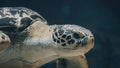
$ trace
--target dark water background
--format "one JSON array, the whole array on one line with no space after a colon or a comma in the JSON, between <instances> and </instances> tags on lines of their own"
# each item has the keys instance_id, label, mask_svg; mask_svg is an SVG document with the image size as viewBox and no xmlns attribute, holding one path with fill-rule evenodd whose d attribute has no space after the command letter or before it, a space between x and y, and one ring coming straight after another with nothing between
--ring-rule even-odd
<instances>
[{"instance_id":1,"label":"dark water background","mask_svg":"<svg viewBox=\"0 0 120 68\"><path fill-rule=\"evenodd\" d=\"M91 30L93 33L95 37L95 47L90 52L86 54L90 68L120 68L120 4L119 0L0 0L0 7L21 7L26 7L34 10L41 14L48 22L50 24L75 24L83 26ZM55 66L55 62L52 62L48 64L44 66L42 67L44 68L54 68Z\"/></svg>"}]
</instances>

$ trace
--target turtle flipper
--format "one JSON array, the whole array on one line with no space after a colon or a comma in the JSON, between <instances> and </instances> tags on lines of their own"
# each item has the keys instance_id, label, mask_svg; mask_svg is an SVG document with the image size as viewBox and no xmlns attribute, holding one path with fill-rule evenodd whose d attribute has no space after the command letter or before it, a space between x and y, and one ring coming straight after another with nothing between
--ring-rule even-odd
<instances>
[{"instance_id":1,"label":"turtle flipper","mask_svg":"<svg viewBox=\"0 0 120 68\"><path fill-rule=\"evenodd\" d=\"M84 55L81 55L77 56L71 57L59 59L57 61L57 68L88 68L88 66L87 61Z\"/></svg>"},{"instance_id":2,"label":"turtle flipper","mask_svg":"<svg viewBox=\"0 0 120 68\"><path fill-rule=\"evenodd\" d=\"M0 51L1 51L7 48L10 42L10 40L8 36L4 33L2 32L0 32Z\"/></svg>"}]
</instances>

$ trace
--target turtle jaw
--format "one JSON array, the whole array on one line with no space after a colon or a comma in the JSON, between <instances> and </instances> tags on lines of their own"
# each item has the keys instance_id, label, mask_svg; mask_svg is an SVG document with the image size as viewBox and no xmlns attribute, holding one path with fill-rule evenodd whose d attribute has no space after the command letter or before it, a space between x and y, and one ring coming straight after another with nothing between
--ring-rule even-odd
<instances>
[{"instance_id":1,"label":"turtle jaw","mask_svg":"<svg viewBox=\"0 0 120 68\"><path fill-rule=\"evenodd\" d=\"M64 58L65 57L70 57L74 56L83 55L85 54L93 48L94 44L94 39L93 35L88 35L90 36L87 36L84 38L83 39L81 42L81 44L77 45L70 45L73 47L68 46L70 47L64 48L55 49L56 54L59 55L59 56Z\"/></svg>"},{"instance_id":2,"label":"turtle jaw","mask_svg":"<svg viewBox=\"0 0 120 68\"><path fill-rule=\"evenodd\" d=\"M77 50L79 50L79 52L81 52L85 54L89 51L94 47L94 39L93 35L90 35L88 36L84 39L82 40L81 45L80 44Z\"/></svg>"},{"instance_id":3,"label":"turtle jaw","mask_svg":"<svg viewBox=\"0 0 120 68\"><path fill-rule=\"evenodd\" d=\"M2 51L8 47L10 43L10 41L9 37L5 34L1 32L0 33L0 51Z\"/></svg>"}]
</instances>

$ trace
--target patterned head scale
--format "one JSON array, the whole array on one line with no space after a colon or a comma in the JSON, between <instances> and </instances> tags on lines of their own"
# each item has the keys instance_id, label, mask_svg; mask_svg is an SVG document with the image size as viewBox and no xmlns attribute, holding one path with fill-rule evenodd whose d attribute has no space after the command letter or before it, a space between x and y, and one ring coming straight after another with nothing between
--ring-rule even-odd
<instances>
[{"instance_id":1,"label":"patterned head scale","mask_svg":"<svg viewBox=\"0 0 120 68\"><path fill-rule=\"evenodd\" d=\"M34 11L30 9L22 7L11 7L13 8L9 7L3 7L5 8L0 8L0 30L5 31L7 31L18 32L23 30L32 24L36 21L40 21L44 23L48 23L47 22L41 15Z\"/></svg>"},{"instance_id":2,"label":"patterned head scale","mask_svg":"<svg viewBox=\"0 0 120 68\"><path fill-rule=\"evenodd\" d=\"M93 39L94 41L93 35L89 30L79 26L75 25L54 25L55 29L54 27L53 37L53 41L57 43L59 47L67 49L71 49L74 50L81 48L79 49L84 48L85 48L89 46L88 44L92 43L93 45Z\"/></svg>"}]
</instances>

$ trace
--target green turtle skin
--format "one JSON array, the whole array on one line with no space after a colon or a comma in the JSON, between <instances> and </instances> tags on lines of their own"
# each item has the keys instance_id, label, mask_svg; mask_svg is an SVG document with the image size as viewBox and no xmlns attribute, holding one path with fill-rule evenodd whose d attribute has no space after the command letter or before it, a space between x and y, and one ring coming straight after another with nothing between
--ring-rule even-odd
<instances>
[{"instance_id":1,"label":"green turtle skin","mask_svg":"<svg viewBox=\"0 0 120 68\"><path fill-rule=\"evenodd\" d=\"M68 58L68 63L72 64L70 58L68 57L73 57L72 60L76 60L77 59L73 59L77 56L82 55L83 57L85 53L86 53L93 48L94 44L94 39L93 35L90 30L87 29L83 27L76 25L68 25L70 24L62 25L48 25L47 22L41 15L34 11L27 8L21 7L3 7L5 8L0 8L0 49L0 68L36 68L40 67L45 64L53 60L60 58ZM75 61L77 64L77 62L81 64L81 61L80 59L80 61ZM85 61L85 65L87 65L86 62L86 60L83 61L83 64L84 64ZM87 68L87 66L83 66L83 68L85 67ZM80 58L83 59L85 58Z\"/></svg>"},{"instance_id":2,"label":"green turtle skin","mask_svg":"<svg viewBox=\"0 0 120 68\"><path fill-rule=\"evenodd\" d=\"M23 7L2 7L4 8L0 8L0 68L22 68L20 67L24 68L21 66L25 66L20 64L22 63L20 62L25 61L21 58L24 58L18 55L22 55L19 53L23 51L23 52L25 51L21 49L25 47L22 46L24 45L23 42L26 38L28 38L29 35L27 35L28 33L24 30L29 27L31 26L29 25L31 25L37 21L39 21L39 23L42 23L47 24L47 22L41 15L34 11L30 9Z\"/></svg>"},{"instance_id":3,"label":"green turtle skin","mask_svg":"<svg viewBox=\"0 0 120 68\"><path fill-rule=\"evenodd\" d=\"M41 15L34 11L30 9L22 7L3 7L5 8L0 8L0 30L5 31L15 32L16 30L18 32L19 30L19 32L23 30L28 27L28 26L32 24L36 21L40 21L46 23L48 22L41 16Z\"/></svg>"}]
</instances>

